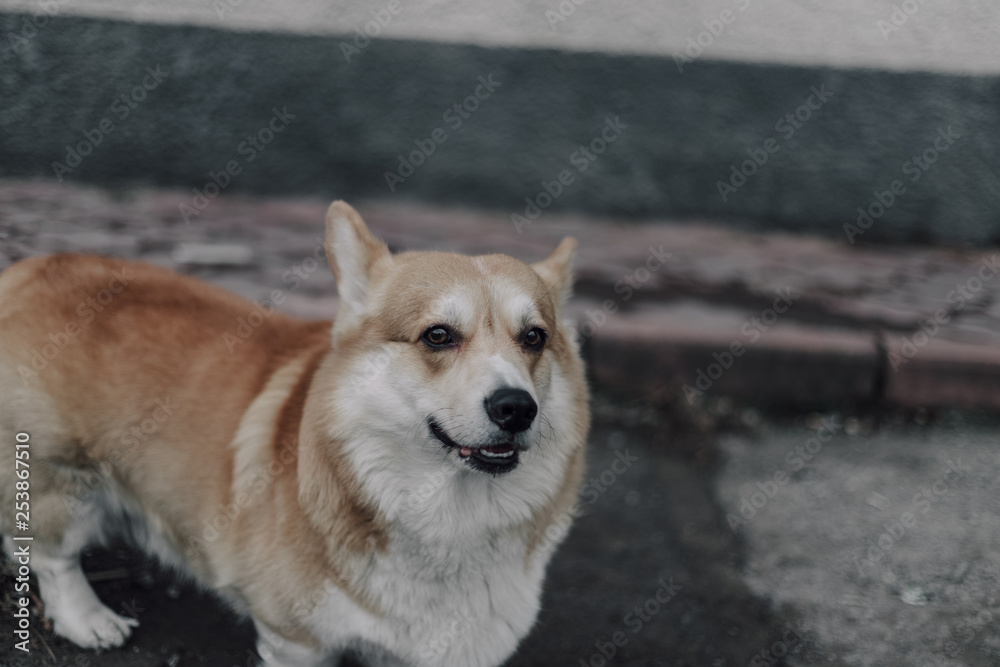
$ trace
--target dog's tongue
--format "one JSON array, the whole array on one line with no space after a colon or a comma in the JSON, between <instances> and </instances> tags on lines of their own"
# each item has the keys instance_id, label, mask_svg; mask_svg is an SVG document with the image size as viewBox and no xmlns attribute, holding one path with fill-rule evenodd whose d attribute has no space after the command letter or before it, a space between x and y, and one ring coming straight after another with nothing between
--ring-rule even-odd
<instances>
[{"instance_id":1,"label":"dog's tongue","mask_svg":"<svg viewBox=\"0 0 1000 667\"><path fill-rule=\"evenodd\" d=\"M460 451L460 455L463 457L467 457L471 455L472 453L472 449L468 447L461 447Z\"/></svg>"}]
</instances>

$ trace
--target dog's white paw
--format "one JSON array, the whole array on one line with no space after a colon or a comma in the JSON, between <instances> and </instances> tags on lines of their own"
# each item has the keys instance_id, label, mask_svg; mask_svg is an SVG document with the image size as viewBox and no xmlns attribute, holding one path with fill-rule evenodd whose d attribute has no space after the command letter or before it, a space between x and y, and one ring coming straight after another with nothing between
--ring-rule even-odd
<instances>
[{"instance_id":1,"label":"dog's white paw","mask_svg":"<svg viewBox=\"0 0 1000 667\"><path fill-rule=\"evenodd\" d=\"M131 635L132 629L138 625L138 620L120 616L105 606L101 604L99 608L91 609L87 614L73 614L69 618L63 617L54 619L53 628L55 632L83 648L100 649L107 649L122 646Z\"/></svg>"},{"instance_id":2,"label":"dog's white paw","mask_svg":"<svg viewBox=\"0 0 1000 667\"><path fill-rule=\"evenodd\" d=\"M84 575L77 558L47 556L43 553L38 553L32 558L39 584L39 589L47 617L52 621L55 633L84 648L97 649L107 649L123 645L138 624L136 619L119 616L100 601Z\"/></svg>"}]
</instances>

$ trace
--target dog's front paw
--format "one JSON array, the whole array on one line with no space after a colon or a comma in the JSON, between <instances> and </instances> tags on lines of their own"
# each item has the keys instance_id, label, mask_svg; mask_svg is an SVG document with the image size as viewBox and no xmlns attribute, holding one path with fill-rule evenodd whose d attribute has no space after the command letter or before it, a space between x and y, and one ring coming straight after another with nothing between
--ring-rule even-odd
<instances>
[{"instance_id":1,"label":"dog's front paw","mask_svg":"<svg viewBox=\"0 0 1000 667\"><path fill-rule=\"evenodd\" d=\"M55 620L53 628L55 632L83 648L100 649L107 649L122 646L130 636L133 628L139 625L137 620L120 616L102 604L99 609L93 609L89 613L77 616L69 619L63 618Z\"/></svg>"}]
</instances>

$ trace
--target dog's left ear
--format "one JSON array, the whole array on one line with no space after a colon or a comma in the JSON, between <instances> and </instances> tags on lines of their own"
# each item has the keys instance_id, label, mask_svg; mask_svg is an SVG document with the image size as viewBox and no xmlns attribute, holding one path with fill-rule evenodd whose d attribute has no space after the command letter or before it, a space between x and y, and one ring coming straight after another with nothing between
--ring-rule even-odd
<instances>
[{"instance_id":1,"label":"dog's left ear","mask_svg":"<svg viewBox=\"0 0 1000 667\"><path fill-rule=\"evenodd\" d=\"M338 331L360 322L363 314L374 268L381 260L391 261L391 254L387 246L372 234L360 215L353 207L342 201L334 201L327 212L325 245L328 260L336 280L340 301L334 329Z\"/></svg>"},{"instance_id":2,"label":"dog's left ear","mask_svg":"<svg viewBox=\"0 0 1000 667\"><path fill-rule=\"evenodd\" d=\"M573 275L573 263L578 243L573 237L565 237L549 257L531 266L543 281L556 296L556 303L560 306L567 302L572 293Z\"/></svg>"}]
</instances>

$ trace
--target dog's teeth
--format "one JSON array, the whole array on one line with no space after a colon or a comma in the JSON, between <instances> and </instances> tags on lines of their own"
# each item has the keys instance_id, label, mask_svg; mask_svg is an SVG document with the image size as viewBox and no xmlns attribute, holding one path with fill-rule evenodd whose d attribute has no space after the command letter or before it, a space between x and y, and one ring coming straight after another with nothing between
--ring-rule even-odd
<instances>
[{"instance_id":1,"label":"dog's teeth","mask_svg":"<svg viewBox=\"0 0 1000 667\"><path fill-rule=\"evenodd\" d=\"M485 456L493 458L506 458L512 456L514 452L511 450L504 452L498 452L494 453L484 449L483 449L478 452Z\"/></svg>"}]
</instances>

